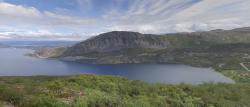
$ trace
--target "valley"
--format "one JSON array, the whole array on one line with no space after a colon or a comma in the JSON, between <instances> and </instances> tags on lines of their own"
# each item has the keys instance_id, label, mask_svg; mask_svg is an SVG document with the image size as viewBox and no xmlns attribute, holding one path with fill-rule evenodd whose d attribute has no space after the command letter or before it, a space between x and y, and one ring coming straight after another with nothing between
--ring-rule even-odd
<instances>
[{"instance_id":1,"label":"valley","mask_svg":"<svg viewBox=\"0 0 250 107\"><path fill-rule=\"evenodd\" d=\"M66 61L71 61L83 63L94 64L129 64L152 63L165 64L163 63L182 64L189 65L197 67L211 67L217 71L236 80L240 82L249 81L250 79L249 72L240 64L244 63L248 63L250 60L249 56L250 52L250 28L236 28L238 29L226 30L216 30L204 32L184 33L169 34L163 35L158 35L144 34L133 32L111 32L102 34L91 38L70 47L65 48L61 48L57 52L58 48L47 49L43 49L35 52L37 55L46 57L55 58Z\"/></svg>"},{"instance_id":2,"label":"valley","mask_svg":"<svg viewBox=\"0 0 250 107\"><path fill-rule=\"evenodd\" d=\"M250 107L250 5L250 0L0 0L0 107Z\"/></svg>"},{"instance_id":3,"label":"valley","mask_svg":"<svg viewBox=\"0 0 250 107\"><path fill-rule=\"evenodd\" d=\"M100 35L70 46L48 47L40 47L32 48L28 47L16 48L1 48L0 53L4 55L8 54L8 57L1 57L1 67L4 74L0 78L0 106L37 107L41 106L56 107L129 107L163 107L167 106L172 107L235 107L239 106L246 107L250 106L249 101L250 72L248 71L250 59L249 56L250 51L249 30L246 31L238 30L223 31L225 30L216 31L158 35L143 34L132 32L111 32ZM13 58L17 62L17 66L11 61ZM16 66L10 68L8 65Z\"/></svg>"}]
</instances>

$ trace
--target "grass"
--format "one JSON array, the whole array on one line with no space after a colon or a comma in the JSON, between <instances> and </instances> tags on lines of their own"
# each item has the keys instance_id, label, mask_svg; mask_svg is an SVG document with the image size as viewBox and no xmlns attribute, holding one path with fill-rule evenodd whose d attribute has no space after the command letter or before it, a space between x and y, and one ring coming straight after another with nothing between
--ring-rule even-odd
<instances>
[{"instance_id":1,"label":"grass","mask_svg":"<svg viewBox=\"0 0 250 107\"><path fill-rule=\"evenodd\" d=\"M4 106L2 101L0 101L0 107L3 107Z\"/></svg>"},{"instance_id":2,"label":"grass","mask_svg":"<svg viewBox=\"0 0 250 107\"><path fill-rule=\"evenodd\" d=\"M221 73L230 78L234 80L238 83L250 83L250 72L244 71L246 70L225 70L221 71Z\"/></svg>"},{"instance_id":3,"label":"grass","mask_svg":"<svg viewBox=\"0 0 250 107\"><path fill-rule=\"evenodd\" d=\"M161 84L150 84L139 81L134 81L119 77L107 76L85 75L80 75L78 76L52 77L0 77L0 101L8 102L16 106L21 107L227 107L246 106L250 106L250 101L249 103L250 96L248 96L250 93L250 84L246 83L228 84L205 84L196 86L183 84L179 85Z\"/></svg>"}]
</instances>

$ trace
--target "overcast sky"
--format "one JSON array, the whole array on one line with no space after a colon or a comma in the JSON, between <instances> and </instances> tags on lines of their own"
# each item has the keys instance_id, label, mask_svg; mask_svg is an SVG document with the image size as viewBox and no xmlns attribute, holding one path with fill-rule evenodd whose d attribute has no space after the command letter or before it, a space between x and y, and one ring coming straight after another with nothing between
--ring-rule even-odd
<instances>
[{"instance_id":1,"label":"overcast sky","mask_svg":"<svg viewBox=\"0 0 250 107\"><path fill-rule=\"evenodd\" d=\"M185 32L202 31L214 29L230 29L240 27L245 27L250 26L250 0L0 0L0 39L37 39L80 40L105 32L112 31L134 31L144 33L151 33L155 34L179 32Z\"/></svg>"}]
</instances>

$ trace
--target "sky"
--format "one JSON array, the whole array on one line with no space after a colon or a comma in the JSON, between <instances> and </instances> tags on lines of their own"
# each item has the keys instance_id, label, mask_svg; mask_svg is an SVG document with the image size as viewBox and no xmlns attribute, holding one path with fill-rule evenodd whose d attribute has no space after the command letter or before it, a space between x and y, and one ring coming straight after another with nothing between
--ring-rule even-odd
<instances>
[{"instance_id":1,"label":"sky","mask_svg":"<svg viewBox=\"0 0 250 107\"><path fill-rule=\"evenodd\" d=\"M250 0L0 0L0 39L32 39L41 40L45 39L52 40L83 40L101 33L112 31L131 31L154 34L160 34L182 32L204 31L216 29L230 29L250 26Z\"/></svg>"}]
</instances>

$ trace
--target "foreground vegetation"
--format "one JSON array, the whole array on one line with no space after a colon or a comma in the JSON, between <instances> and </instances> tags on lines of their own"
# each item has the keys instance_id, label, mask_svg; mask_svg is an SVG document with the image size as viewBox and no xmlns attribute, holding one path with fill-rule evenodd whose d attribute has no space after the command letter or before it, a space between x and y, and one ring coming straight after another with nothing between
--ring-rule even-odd
<instances>
[{"instance_id":1,"label":"foreground vegetation","mask_svg":"<svg viewBox=\"0 0 250 107\"><path fill-rule=\"evenodd\" d=\"M250 107L250 72L243 68L240 63L250 63L249 44L233 44L231 45L218 45L211 47L203 48L205 47L186 48L169 50L137 49L130 49L104 54L94 53L86 54L86 56L95 57L103 57L116 56L127 51L128 59L139 59L137 60L132 60L132 63L142 60L146 62L148 61L157 60L152 62L159 62L158 59L167 58L171 62L203 67L212 67L212 68L237 82L236 84L213 84L209 83L196 86L182 84L180 85L156 84L150 84L138 81L133 81L123 78L108 76L85 75L66 77L0 77L0 104L4 105L10 103L19 107ZM119 63L127 60L120 58L107 58L112 59L111 63ZM157 57L160 56L160 58L155 58L153 53L157 53Z\"/></svg>"},{"instance_id":2,"label":"foreground vegetation","mask_svg":"<svg viewBox=\"0 0 250 107\"><path fill-rule=\"evenodd\" d=\"M250 107L250 84L246 83L228 84L204 84L196 86L182 84L180 85L152 84L145 83L140 81L133 81L118 77L108 76L84 75L78 75L80 76L58 77L0 77L0 103L3 107L7 103L20 107Z\"/></svg>"},{"instance_id":3,"label":"foreground vegetation","mask_svg":"<svg viewBox=\"0 0 250 107\"><path fill-rule=\"evenodd\" d=\"M122 78L107 76L103 76L85 75L69 77L21 77L1 78L0 96L3 103L9 102L15 105L27 107L31 106L40 107L49 106L97 107L250 107L250 72L240 65L242 63L250 64L250 41L249 33L244 29L237 29L229 31L215 30L216 31L189 33L171 34L159 36L153 35L146 35L130 32L115 32L107 33L80 43L72 47L40 50L35 53L40 56L61 58L69 56L83 56L76 61L83 63L106 64L135 63L175 63L203 67L212 67L212 68L237 82L236 84L205 84L196 86L181 84L182 85L149 84L138 81L132 81ZM164 47L167 43L167 48L162 49L154 48L155 47ZM106 51L96 51L98 50L110 50ZM150 48L150 43L153 47ZM250 70L250 65L247 66Z\"/></svg>"}]
</instances>

